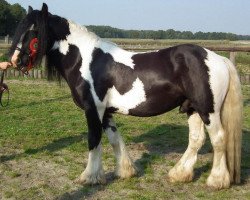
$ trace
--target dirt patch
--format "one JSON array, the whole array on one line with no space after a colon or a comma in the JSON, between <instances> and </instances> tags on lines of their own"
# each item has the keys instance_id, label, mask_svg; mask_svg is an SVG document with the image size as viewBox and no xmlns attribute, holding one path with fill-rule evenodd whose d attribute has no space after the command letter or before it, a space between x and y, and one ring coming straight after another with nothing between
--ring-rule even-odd
<instances>
[{"instance_id":1,"label":"dirt patch","mask_svg":"<svg viewBox=\"0 0 250 200\"><path fill-rule=\"evenodd\" d=\"M67 166L59 165L51 161L39 159L31 158L26 159L22 159L6 161L0 165L0 176L1 180L0 189L3 193L8 193L13 192L14 197L17 192L24 193L23 195L25 196L25 192L33 188L39 189L41 194L48 188L53 188L53 190L58 190L62 190L69 185L74 186L73 182L68 178L67 174L69 170ZM45 196L49 199L52 198L53 191L52 190L51 194L47 193Z\"/></svg>"}]
</instances>

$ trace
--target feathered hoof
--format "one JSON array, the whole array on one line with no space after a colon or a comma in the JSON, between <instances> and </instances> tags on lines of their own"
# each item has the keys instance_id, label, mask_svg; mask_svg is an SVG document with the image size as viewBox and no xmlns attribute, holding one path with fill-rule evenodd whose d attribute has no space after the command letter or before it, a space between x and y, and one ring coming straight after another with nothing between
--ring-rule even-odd
<instances>
[{"instance_id":1,"label":"feathered hoof","mask_svg":"<svg viewBox=\"0 0 250 200\"><path fill-rule=\"evenodd\" d=\"M84 172L80 175L81 176L74 181L74 182L78 184L85 185L91 185L102 184L106 184L106 180L104 172L102 172L91 174Z\"/></svg>"},{"instance_id":2,"label":"feathered hoof","mask_svg":"<svg viewBox=\"0 0 250 200\"><path fill-rule=\"evenodd\" d=\"M193 179L193 171L187 171L183 169L181 170L177 170L175 167L171 169L168 174L168 178L169 182L175 183L176 182L191 182Z\"/></svg>"},{"instance_id":3,"label":"feathered hoof","mask_svg":"<svg viewBox=\"0 0 250 200\"><path fill-rule=\"evenodd\" d=\"M212 188L216 190L225 189L230 187L230 179L229 174L226 174L222 176L216 176L211 174L208 178L207 181L207 185Z\"/></svg>"},{"instance_id":4,"label":"feathered hoof","mask_svg":"<svg viewBox=\"0 0 250 200\"><path fill-rule=\"evenodd\" d=\"M136 175L138 171L136 167L130 159L126 159L128 160L124 160L121 162L116 170L116 176L120 177L120 178L124 179L132 177Z\"/></svg>"}]
</instances>

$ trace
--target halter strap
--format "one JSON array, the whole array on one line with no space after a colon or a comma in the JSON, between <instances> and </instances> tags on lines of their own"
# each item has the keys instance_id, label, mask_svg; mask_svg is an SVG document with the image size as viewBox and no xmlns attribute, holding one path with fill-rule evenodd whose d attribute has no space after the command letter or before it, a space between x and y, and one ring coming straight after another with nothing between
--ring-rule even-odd
<instances>
[{"instance_id":1,"label":"halter strap","mask_svg":"<svg viewBox=\"0 0 250 200\"><path fill-rule=\"evenodd\" d=\"M9 105L9 97L10 99L9 94L9 90L7 84L3 83L4 77L4 73L5 75L6 70L3 70L2 75L1 73L0 88L0 105L3 107L5 107ZM2 100L2 96L4 92L6 92L8 96L7 101L7 102L5 105Z\"/></svg>"},{"instance_id":2,"label":"halter strap","mask_svg":"<svg viewBox=\"0 0 250 200\"><path fill-rule=\"evenodd\" d=\"M3 83L4 75L5 71L4 69L1 75L0 85L4 84Z\"/></svg>"},{"instance_id":3,"label":"halter strap","mask_svg":"<svg viewBox=\"0 0 250 200\"><path fill-rule=\"evenodd\" d=\"M16 47L16 51L17 50L27 55L31 55L30 54L18 47Z\"/></svg>"}]
</instances>

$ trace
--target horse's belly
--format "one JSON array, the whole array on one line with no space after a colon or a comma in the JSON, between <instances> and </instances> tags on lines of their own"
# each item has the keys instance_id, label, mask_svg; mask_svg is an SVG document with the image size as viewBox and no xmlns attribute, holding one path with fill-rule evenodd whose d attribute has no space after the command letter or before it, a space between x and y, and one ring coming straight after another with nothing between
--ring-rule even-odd
<instances>
[{"instance_id":1,"label":"horse's belly","mask_svg":"<svg viewBox=\"0 0 250 200\"><path fill-rule=\"evenodd\" d=\"M151 97L153 98L148 98L147 101L144 102L137 106L137 107L130 110L129 111L129 115L144 117L154 116L157 115L162 114L171 110L181 105L185 98L182 96L176 96L172 97L167 95L168 94L160 94L162 95Z\"/></svg>"},{"instance_id":2,"label":"horse's belly","mask_svg":"<svg viewBox=\"0 0 250 200\"><path fill-rule=\"evenodd\" d=\"M123 95L121 95L113 88L112 92L109 90L109 96L108 107L114 107L117 113L129 115L138 116L144 117L153 116L164 113L175 108L180 105L181 105L185 98L182 94L176 91L173 94L173 90L156 90L152 93L147 93L143 90L138 89L134 90L131 90Z\"/></svg>"}]
</instances>

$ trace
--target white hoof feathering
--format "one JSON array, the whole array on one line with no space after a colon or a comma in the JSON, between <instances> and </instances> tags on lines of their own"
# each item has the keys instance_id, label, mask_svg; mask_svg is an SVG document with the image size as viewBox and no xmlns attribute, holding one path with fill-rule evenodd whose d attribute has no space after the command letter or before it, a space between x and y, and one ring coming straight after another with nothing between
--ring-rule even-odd
<instances>
[{"instance_id":1,"label":"white hoof feathering","mask_svg":"<svg viewBox=\"0 0 250 200\"><path fill-rule=\"evenodd\" d=\"M80 176L75 182L79 184L93 185L96 184L105 184L106 182L106 180L105 175L103 170L101 170L97 173L93 173L91 174L88 172L84 171Z\"/></svg>"},{"instance_id":2,"label":"white hoof feathering","mask_svg":"<svg viewBox=\"0 0 250 200\"><path fill-rule=\"evenodd\" d=\"M230 186L230 177L228 172L225 172L223 175L219 174L221 175L210 174L210 175L207 180L207 184L208 186L218 190L220 189L229 188Z\"/></svg>"},{"instance_id":3,"label":"white hoof feathering","mask_svg":"<svg viewBox=\"0 0 250 200\"><path fill-rule=\"evenodd\" d=\"M129 178L136 175L137 174L137 170L134 164L130 158L128 156L127 158L123 158L117 165L116 174L117 176L123 179L128 178Z\"/></svg>"},{"instance_id":4,"label":"white hoof feathering","mask_svg":"<svg viewBox=\"0 0 250 200\"><path fill-rule=\"evenodd\" d=\"M168 178L170 182L174 183L175 182L188 182L192 181L193 177L193 171L192 169L188 170L181 165L177 165L171 169L168 174Z\"/></svg>"},{"instance_id":5,"label":"white hoof feathering","mask_svg":"<svg viewBox=\"0 0 250 200\"><path fill-rule=\"evenodd\" d=\"M89 154L88 162L87 166L85 170L76 181L77 183L84 184L92 184L90 185L97 184L105 184L106 182L105 176L102 165L101 160L101 144L99 144L96 148L90 151Z\"/></svg>"}]
</instances>

